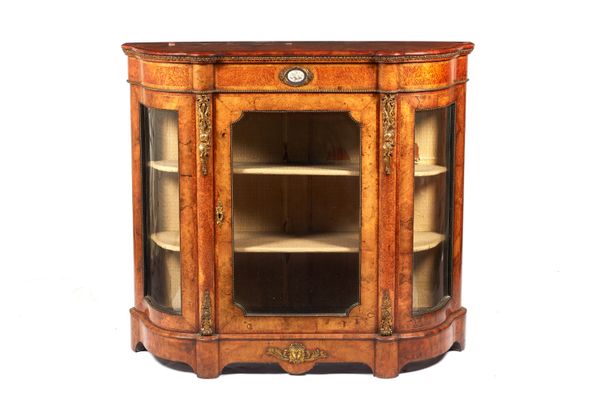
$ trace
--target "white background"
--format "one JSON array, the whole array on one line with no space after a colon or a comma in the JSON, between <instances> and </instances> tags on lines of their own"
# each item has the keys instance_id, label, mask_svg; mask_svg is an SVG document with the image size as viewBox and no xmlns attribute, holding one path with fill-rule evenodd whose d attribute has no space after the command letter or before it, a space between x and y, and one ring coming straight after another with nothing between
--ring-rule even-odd
<instances>
[{"instance_id":1,"label":"white background","mask_svg":"<svg viewBox=\"0 0 600 400\"><path fill-rule=\"evenodd\" d=\"M499 398L532 396L550 398L598 398L598 288L600 284L598 187L599 97L598 14L585 2L487 2L439 1L415 2L353 1L336 2L301 0L283 2L183 1L55 2L4 1L0 7L0 300L0 398L208 398L406 398ZM227 375L215 380L199 380L195 375L161 366L148 352L134 354L129 347L129 308L133 302L129 101L126 60L119 46L126 41L210 41L217 40L468 40L477 44L470 58L467 109L463 304L468 308L467 347L463 353L452 353L434 367L383 381L368 375Z\"/></svg>"}]
</instances>

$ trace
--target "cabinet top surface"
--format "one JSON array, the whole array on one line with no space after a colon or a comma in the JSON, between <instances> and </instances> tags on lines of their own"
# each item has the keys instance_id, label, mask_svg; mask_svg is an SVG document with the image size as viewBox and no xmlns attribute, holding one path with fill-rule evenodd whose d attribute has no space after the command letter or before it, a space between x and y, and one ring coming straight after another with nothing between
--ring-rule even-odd
<instances>
[{"instance_id":1,"label":"cabinet top surface","mask_svg":"<svg viewBox=\"0 0 600 400\"><path fill-rule=\"evenodd\" d=\"M474 45L469 42L400 42L396 41L358 42L316 42L180 42L128 43L121 45L127 55L151 59L171 61L203 61L208 62L222 59L235 58L244 59L279 58L331 58L382 61L420 60L425 61L455 57L468 54L472 51Z\"/></svg>"}]
</instances>

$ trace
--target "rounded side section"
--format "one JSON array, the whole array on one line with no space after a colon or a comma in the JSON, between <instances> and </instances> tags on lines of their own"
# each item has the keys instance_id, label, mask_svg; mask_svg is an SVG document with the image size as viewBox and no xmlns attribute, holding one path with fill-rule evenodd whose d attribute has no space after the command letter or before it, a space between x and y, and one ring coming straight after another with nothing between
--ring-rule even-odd
<instances>
[{"instance_id":1,"label":"rounded side section","mask_svg":"<svg viewBox=\"0 0 600 400\"><path fill-rule=\"evenodd\" d=\"M136 352L146 350L155 356L162 359L175 362L180 362L188 365L196 372L196 339L194 334L168 331L158 327L151 322L145 314L134 308L130 309L131 318L132 350Z\"/></svg>"},{"instance_id":2,"label":"rounded side section","mask_svg":"<svg viewBox=\"0 0 600 400\"><path fill-rule=\"evenodd\" d=\"M466 311L465 307L460 309L449 315L445 322L435 328L424 331L405 333L399 335L398 348L398 361L399 369L402 370L409 364L433 359L442 355L451 350L463 349L465 342L465 331Z\"/></svg>"}]
</instances>

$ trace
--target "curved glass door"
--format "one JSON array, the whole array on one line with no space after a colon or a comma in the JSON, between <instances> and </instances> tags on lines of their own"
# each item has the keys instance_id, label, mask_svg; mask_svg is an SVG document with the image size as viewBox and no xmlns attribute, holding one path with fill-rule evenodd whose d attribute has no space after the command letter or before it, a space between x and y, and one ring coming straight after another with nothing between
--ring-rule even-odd
<instances>
[{"instance_id":1,"label":"curved glass door","mask_svg":"<svg viewBox=\"0 0 600 400\"><path fill-rule=\"evenodd\" d=\"M415 116L414 193L414 201L413 280L413 312L420 313L430 311L443 303L450 296L452 265L452 230L454 151L454 105L444 108L417 111Z\"/></svg>"},{"instance_id":2,"label":"curved glass door","mask_svg":"<svg viewBox=\"0 0 600 400\"><path fill-rule=\"evenodd\" d=\"M180 256L179 200L178 147L178 115L177 111L148 108L142 105L141 109L143 197L144 201L143 208L144 230L143 234L144 248L144 287L146 299L155 307L170 313L181 313L181 279Z\"/></svg>"},{"instance_id":3,"label":"curved glass door","mask_svg":"<svg viewBox=\"0 0 600 400\"><path fill-rule=\"evenodd\" d=\"M359 256L360 251L360 127L347 112L270 112L247 112L232 126L233 222L234 266L233 270L234 302L248 315L260 315L345 314L359 302L360 284Z\"/></svg>"}]
</instances>

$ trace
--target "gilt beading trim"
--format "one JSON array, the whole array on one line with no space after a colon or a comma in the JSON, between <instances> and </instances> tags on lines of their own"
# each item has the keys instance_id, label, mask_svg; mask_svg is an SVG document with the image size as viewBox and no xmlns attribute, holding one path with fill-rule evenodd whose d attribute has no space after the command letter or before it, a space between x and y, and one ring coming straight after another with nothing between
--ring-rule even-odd
<instances>
[{"instance_id":1,"label":"gilt beading trim","mask_svg":"<svg viewBox=\"0 0 600 400\"><path fill-rule=\"evenodd\" d=\"M356 88L358 89L334 89L322 88L318 89L310 88L276 89L233 89L221 88L206 90L192 90L170 89L152 86L136 81L126 80L131 85L138 86L146 90L166 93L189 94L201 95L202 94L239 94L282 93L337 93L341 94L346 93L350 94L355 93L362 94L366 93L381 94L413 93L430 92L445 90L467 83L468 79L464 80L458 80L451 84L442 86L423 88L390 90L368 89Z\"/></svg>"}]
</instances>

